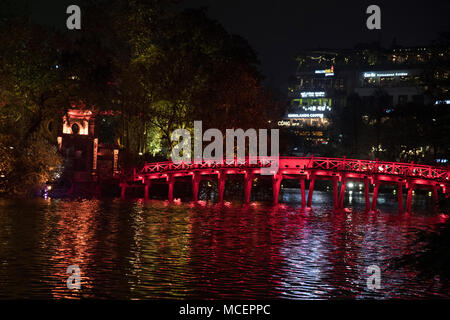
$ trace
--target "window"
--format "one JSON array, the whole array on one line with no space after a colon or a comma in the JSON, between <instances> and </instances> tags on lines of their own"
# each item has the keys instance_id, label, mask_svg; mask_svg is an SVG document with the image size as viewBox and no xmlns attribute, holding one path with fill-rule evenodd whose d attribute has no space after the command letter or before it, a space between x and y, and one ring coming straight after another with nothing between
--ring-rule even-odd
<instances>
[{"instance_id":1,"label":"window","mask_svg":"<svg viewBox=\"0 0 450 320\"><path fill-rule=\"evenodd\" d=\"M80 130L80 128L78 124L76 123L74 123L71 127L73 135L74 134L79 134Z\"/></svg>"}]
</instances>

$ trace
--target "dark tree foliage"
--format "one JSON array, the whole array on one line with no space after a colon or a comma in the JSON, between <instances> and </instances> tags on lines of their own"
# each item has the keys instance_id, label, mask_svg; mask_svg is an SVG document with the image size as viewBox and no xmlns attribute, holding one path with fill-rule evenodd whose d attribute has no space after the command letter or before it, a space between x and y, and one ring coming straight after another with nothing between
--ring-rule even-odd
<instances>
[{"instance_id":1,"label":"dark tree foliage","mask_svg":"<svg viewBox=\"0 0 450 320\"><path fill-rule=\"evenodd\" d=\"M57 129L64 113L74 105L106 111L113 115L100 122L107 135L105 141L119 143L127 166L146 157L166 158L172 146L170 137L173 130L179 128L192 129L194 120L203 120L203 128L266 128L270 115L279 113L280 107L262 86L257 55L244 38L228 33L218 22L208 18L204 10L180 10L172 5L177 1L162 0L120 1L85 0L78 3L82 10L82 30L73 31L38 25L31 20L26 7L11 1L3 2L0 20L0 113L1 157L5 159L4 181L10 181L23 159L11 162L10 150L22 150L32 146L37 140L45 143L42 147L51 150L50 146L56 144ZM52 157L59 160L56 150ZM37 168L28 167L31 173ZM56 162L52 169L59 167ZM39 183L45 182L43 176Z\"/></svg>"},{"instance_id":2,"label":"dark tree foliage","mask_svg":"<svg viewBox=\"0 0 450 320\"><path fill-rule=\"evenodd\" d=\"M345 106L334 110L332 116L332 124L330 132L332 154L339 156L345 156L359 158L369 158L390 161L410 162L434 164L435 159L448 159L450 154L450 139L448 134L449 130L450 116L448 105L442 104L432 104L409 102L392 107L385 92L379 89L371 99L364 101L357 95L350 95ZM429 100L435 101L437 97Z\"/></svg>"}]
</instances>

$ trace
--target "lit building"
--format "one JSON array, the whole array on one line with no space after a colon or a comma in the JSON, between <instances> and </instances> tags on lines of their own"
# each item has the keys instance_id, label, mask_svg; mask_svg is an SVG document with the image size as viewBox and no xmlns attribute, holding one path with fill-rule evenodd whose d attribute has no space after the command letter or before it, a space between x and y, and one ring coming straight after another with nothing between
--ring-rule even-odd
<instances>
[{"instance_id":1,"label":"lit building","mask_svg":"<svg viewBox=\"0 0 450 320\"><path fill-rule=\"evenodd\" d=\"M301 52L297 57L298 68L294 78L290 82L288 92L290 104L284 117L278 122L279 128L289 128L296 136L301 136L315 144L327 143L327 128L331 123L332 113L339 108L344 107L348 96L355 93L359 95L363 102L369 103L377 90L381 89L388 97L389 104L385 108L389 108L408 103L418 103L427 105L449 101L450 49L445 46L383 49L376 46L363 48L358 48L350 50L314 50Z\"/></svg>"},{"instance_id":2,"label":"lit building","mask_svg":"<svg viewBox=\"0 0 450 320\"><path fill-rule=\"evenodd\" d=\"M287 113L284 118L278 122L278 126L283 128L290 129L294 134L314 143L328 143L324 133L330 122L329 120L329 116L332 106L332 99L327 97L325 91L301 91L298 95L293 97Z\"/></svg>"},{"instance_id":3,"label":"lit building","mask_svg":"<svg viewBox=\"0 0 450 320\"><path fill-rule=\"evenodd\" d=\"M63 116L60 134L57 138L58 146L65 159L65 176L71 178L72 182L78 184L95 182L99 180L111 179L118 171L118 149L116 146L106 145L99 143L98 135L95 123L96 117L96 113L92 110L81 108L67 110L67 114Z\"/></svg>"}]
</instances>

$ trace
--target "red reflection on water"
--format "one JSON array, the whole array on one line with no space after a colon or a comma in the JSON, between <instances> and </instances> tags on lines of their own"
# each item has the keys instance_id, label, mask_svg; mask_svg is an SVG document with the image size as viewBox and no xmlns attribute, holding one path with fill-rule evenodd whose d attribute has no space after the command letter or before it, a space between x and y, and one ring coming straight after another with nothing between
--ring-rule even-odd
<instances>
[{"instance_id":1,"label":"red reflection on water","mask_svg":"<svg viewBox=\"0 0 450 320\"><path fill-rule=\"evenodd\" d=\"M438 286L419 280L411 270L391 270L389 259L410 253L419 247L410 246L418 230L433 230L439 222L448 221L447 215L398 214L396 207L394 213L339 210L324 206L312 209L296 207L285 204L270 206L258 202L247 205L226 203L222 205L207 203L171 204L157 200L133 202L86 200L82 201L50 201L42 208L26 208L17 215L17 205L1 209L0 252L6 261L0 269L0 279L4 285L0 289L0 297L17 292L27 292L32 297L46 297L49 293L56 298L75 298L86 297L132 299L159 298L202 298L206 299L231 298L316 298L419 297L429 294L445 294ZM366 289L366 267L373 264L379 265L382 271L383 290L377 293ZM80 265L82 277L82 288L79 293L66 289L68 265ZM24 274L35 280L32 285L25 283Z\"/></svg>"},{"instance_id":2,"label":"red reflection on water","mask_svg":"<svg viewBox=\"0 0 450 320\"><path fill-rule=\"evenodd\" d=\"M267 212L267 215L256 215L252 213L254 206L243 206L230 211L229 207L212 213L198 214L191 218L192 227L190 237L191 258L190 263L193 273L197 275L196 283L193 283L195 289L202 292L202 296L213 298L223 298L241 296L252 296L255 292L259 292L261 297L277 296L279 281L272 276L273 270L281 268L282 257L280 255L280 247L283 240L275 227L281 225L281 220L285 218L276 211Z\"/></svg>"},{"instance_id":3,"label":"red reflection on water","mask_svg":"<svg viewBox=\"0 0 450 320\"><path fill-rule=\"evenodd\" d=\"M65 272L70 265L78 265L81 269L81 283L82 287L89 288L91 281L90 276L84 272L87 265L94 262L92 246L94 244L95 232L94 222L95 224L96 202L62 202L62 206L56 213L58 221L57 224L59 232L54 252L50 259L54 263L54 270L52 275L61 281L54 283L51 289L54 298L69 298L78 296L77 291L70 291L67 287L66 281L70 275Z\"/></svg>"}]
</instances>

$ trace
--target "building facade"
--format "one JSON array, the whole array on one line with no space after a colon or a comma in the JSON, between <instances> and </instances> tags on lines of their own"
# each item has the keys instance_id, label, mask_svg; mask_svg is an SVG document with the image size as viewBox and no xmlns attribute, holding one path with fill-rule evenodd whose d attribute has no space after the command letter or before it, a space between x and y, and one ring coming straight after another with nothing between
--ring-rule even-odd
<instances>
[{"instance_id":1,"label":"building facade","mask_svg":"<svg viewBox=\"0 0 450 320\"><path fill-rule=\"evenodd\" d=\"M60 135L57 138L59 149L64 157L65 165L64 165L66 177L73 181L71 182L77 185L97 183L103 180L109 180L114 178L119 173L118 164L119 148L115 145L109 145L100 143L96 126L96 111L88 109L69 109L63 117Z\"/></svg>"},{"instance_id":2,"label":"building facade","mask_svg":"<svg viewBox=\"0 0 450 320\"><path fill-rule=\"evenodd\" d=\"M449 87L450 65L450 47L442 46L383 49L377 46L344 50L314 50L301 52L297 57L298 66L296 74L289 83L288 96L290 102L285 115L278 123L279 127L285 130L289 130L292 135L299 136L309 141L311 145L327 144L329 140L329 128L332 123L333 113L346 105L349 96L355 94L359 96L364 104L369 105L374 98L377 91L382 91L387 97L386 110L409 103L413 103L425 105L450 102Z\"/></svg>"}]
</instances>

